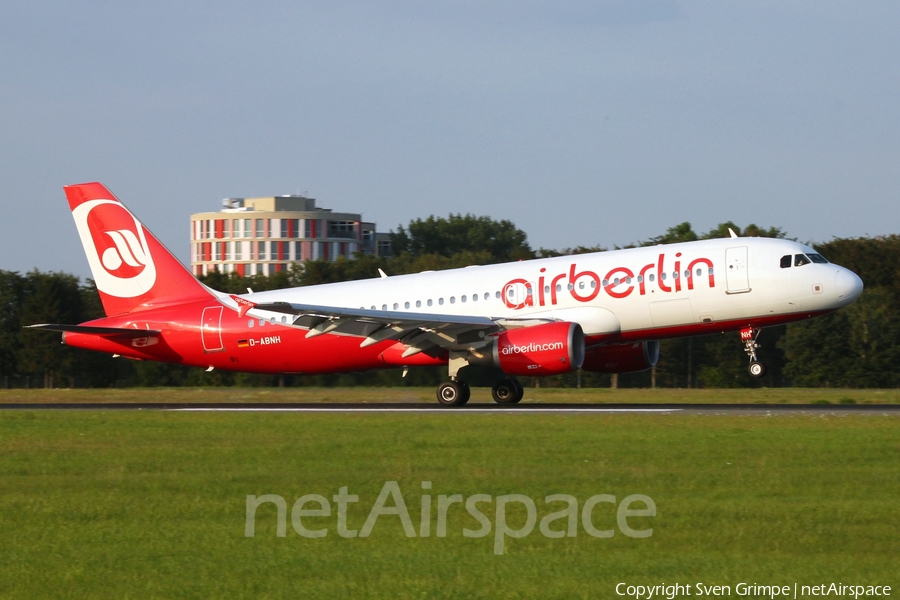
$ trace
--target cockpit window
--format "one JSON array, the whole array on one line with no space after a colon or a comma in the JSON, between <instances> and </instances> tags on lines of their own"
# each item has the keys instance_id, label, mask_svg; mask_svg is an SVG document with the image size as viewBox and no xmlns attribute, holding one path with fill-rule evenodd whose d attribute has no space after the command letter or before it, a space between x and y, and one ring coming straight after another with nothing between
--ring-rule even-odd
<instances>
[{"instance_id":1,"label":"cockpit window","mask_svg":"<svg viewBox=\"0 0 900 600\"><path fill-rule=\"evenodd\" d=\"M805 256L808 256L810 260L814 263L821 264L826 264L829 262L822 255L815 253L809 253Z\"/></svg>"},{"instance_id":2,"label":"cockpit window","mask_svg":"<svg viewBox=\"0 0 900 600\"><path fill-rule=\"evenodd\" d=\"M811 262L809 258L804 254L796 254L794 257L794 266L797 267L805 265Z\"/></svg>"},{"instance_id":3,"label":"cockpit window","mask_svg":"<svg viewBox=\"0 0 900 600\"><path fill-rule=\"evenodd\" d=\"M786 255L781 258L780 262L780 266L782 269L786 268L790 268L792 263L792 256L790 255Z\"/></svg>"}]
</instances>

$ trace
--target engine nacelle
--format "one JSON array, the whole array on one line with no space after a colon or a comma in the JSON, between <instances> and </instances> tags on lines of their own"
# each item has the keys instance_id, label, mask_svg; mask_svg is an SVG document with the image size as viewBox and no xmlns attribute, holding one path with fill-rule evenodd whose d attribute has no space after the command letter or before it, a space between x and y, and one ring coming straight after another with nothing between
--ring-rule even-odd
<instances>
[{"instance_id":1,"label":"engine nacelle","mask_svg":"<svg viewBox=\"0 0 900 600\"><path fill-rule=\"evenodd\" d=\"M500 368L505 374L525 376L544 376L561 374L571 372L580 368L584 359L584 335L580 324L569 322L555 322L504 331L497 335L488 352L478 354L470 353L469 362L475 364L486 364Z\"/></svg>"},{"instance_id":2,"label":"engine nacelle","mask_svg":"<svg viewBox=\"0 0 900 600\"><path fill-rule=\"evenodd\" d=\"M625 373L645 370L650 368L657 363L659 356L659 341L646 341L641 342L622 344L614 344L595 347L586 351L585 357L582 367L584 371L611 373Z\"/></svg>"}]
</instances>

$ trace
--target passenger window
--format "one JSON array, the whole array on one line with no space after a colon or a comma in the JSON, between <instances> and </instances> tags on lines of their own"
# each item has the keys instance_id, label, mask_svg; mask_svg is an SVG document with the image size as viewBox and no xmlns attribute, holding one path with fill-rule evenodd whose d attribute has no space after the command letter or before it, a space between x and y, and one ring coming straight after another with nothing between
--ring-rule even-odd
<instances>
[{"instance_id":1,"label":"passenger window","mask_svg":"<svg viewBox=\"0 0 900 600\"><path fill-rule=\"evenodd\" d=\"M399 309L399 305L398 303L394 303L393 306L393 310L397 310Z\"/></svg>"},{"instance_id":2,"label":"passenger window","mask_svg":"<svg viewBox=\"0 0 900 600\"><path fill-rule=\"evenodd\" d=\"M797 267L805 265L810 263L811 261L807 258L805 254L796 254L794 257L794 266Z\"/></svg>"},{"instance_id":3,"label":"passenger window","mask_svg":"<svg viewBox=\"0 0 900 600\"><path fill-rule=\"evenodd\" d=\"M422 301L418 300L416 302L416 307L419 308L421 307L421 302Z\"/></svg>"},{"instance_id":4,"label":"passenger window","mask_svg":"<svg viewBox=\"0 0 900 600\"><path fill-rule=\"evenodd\" d=\"M450 299L449 298L451 304L455 304L455 296L451 296Z\"/></svg>"},{"instance_id":5,"label":"passenger window","mask_svg":"<svg viewBox=\"0 0 900 600\"><path fill-rule=\"evenodd\" d=\"M490 296L490 294L488 293L484 293L484 300L489 300Z\"/></svg>"},{"instance_id":6,"label":"passenger window","mask_svg":"<svg viewBox=\"0 0 900 600\"><path fill-rule=\"evenodd\" d=\"M443 298L439 298L439 305L443 305L444 304L444 300Z\"/></svg>"},{"instance_id":7,"label":"passenger window","mask_svg":"<svg viewBox=\"0 0 900 600\"><path fill-rule=\"evenodd\" d=\"M432 299L428 299L427 302L427 306L431 307L433 304L433 303Z\"/></svg>"},{"instance_id":8,"label":"passenger window","mask_svg":"<svg viewBox=\"0 0 900 600\"><path fill-rule=\"evenodd\" d=\"M464 295L462 296L461 297L461 302L465 303L467 301L467 297L468 296ZM530 293L530 288L529 291Z\"/></svg>"},{"instance_id":9,"label":"passenger window","mask_svg":"<svg viewBox=\"0 0 900 600\"><path fill-rule=\"evenodd\" d=\"M501 297L501 293L500 291L496 291L495 294L495 298L500 299Z\"/></svg>"},{"instance_id":10,"label":"passenger window","mask_svg":"<svg viewBox=\"0 0 900 600\"><path fill-rule=\"evenodd\" d=\"M785 268L789 268L791 267L792 259L791 255L786 255L782 257L781 256L780 266L782 269Z\"/></svg>"},{"instance_id":11,"label":"passenger window","mask_svg":"<svg viewBox=\"0 0 900 600\"><path fill-rule=\"evenodd\" d=\"M479 296L477 295L479 294L473 294L472 297L473 301L478 301Z\"/></svg>"},{"instance_id":12,"label":"passenger window","mask_svg":"<svg viewBox=\"0 0 900 600\"><path fill-rule=\"evenodd\" d=\"M404 307L405 309L409 309L410 308L410 304L407 300L407 302L405 302Z\"/></svg>"},{"instance_id":13,"label":"passenger window","mask_svg":"<svg viewBox=\"0 0 900 600\"><path fill-rule=\"evenodd\" d=\"M383 304L381 309L382 311L386 311L387 309L387 305L385 304Z\"/></svg>"}]
</instances>

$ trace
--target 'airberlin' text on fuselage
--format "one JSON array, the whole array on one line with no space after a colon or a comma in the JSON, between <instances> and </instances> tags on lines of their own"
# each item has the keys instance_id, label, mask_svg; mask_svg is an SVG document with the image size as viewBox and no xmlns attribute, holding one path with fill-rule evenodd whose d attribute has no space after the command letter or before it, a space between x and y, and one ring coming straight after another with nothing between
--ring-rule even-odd
<instances>
[{"instance_id":1,"label":"'airberlin' text on fuselage","mask_svg":"<svg viewBox=\"0 0 900 600\"><path fill-rule=\"evenodd\" d=\"M676 253L672 273L665 272L665 253L661 253L657 261L646 265L636 272L627 267L614 267L602 277L590 270L578 271L576 263L570 265L567 273L560 273L551 278L546 275L546 268L541 268L537 283L520 278L506 282L502 292L502 298L507 307L514 310L535 306L556 305L564 283L566 291L578 302L590 302L596 298L601 289L610 296L617 299L626 298L637 290L639 295L645 295L650 285L664 293L677 292L694 289L694 277L708 277L709 288L715 287L713 262L706 258L697 258L686 264L682 273L683 260L680 252Z\"/></svg>"}]
</instances>

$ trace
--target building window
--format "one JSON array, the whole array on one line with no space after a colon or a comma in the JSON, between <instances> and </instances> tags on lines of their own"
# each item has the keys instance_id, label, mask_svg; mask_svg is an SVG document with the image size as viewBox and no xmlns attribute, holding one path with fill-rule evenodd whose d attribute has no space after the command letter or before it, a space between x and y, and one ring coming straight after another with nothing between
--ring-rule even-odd
<instances>
[{"instance_id":1,"label":"building window","mask_svg":"<svg viewBox=\"0 0 900 600\"><path fill-rule=\"evenodd\" d=\"M328 237L333 238L347 238L354 239L357 237L356 232L356 223L353 221L328 221Z\"/></svg>"}]
</instances>

